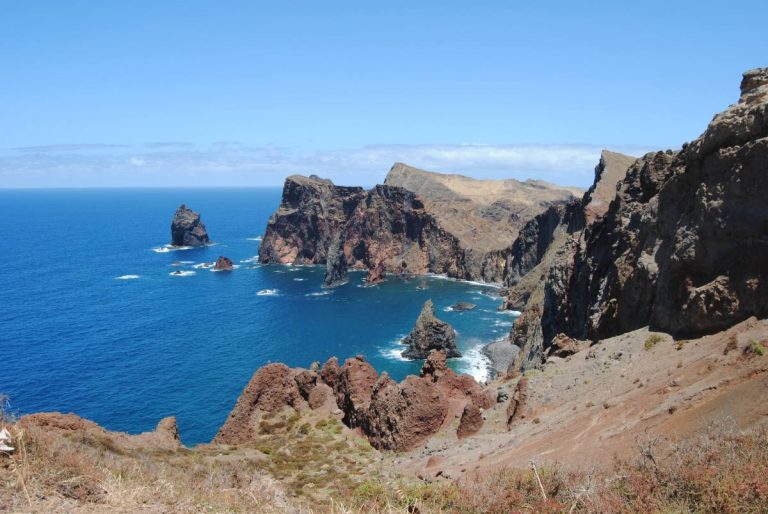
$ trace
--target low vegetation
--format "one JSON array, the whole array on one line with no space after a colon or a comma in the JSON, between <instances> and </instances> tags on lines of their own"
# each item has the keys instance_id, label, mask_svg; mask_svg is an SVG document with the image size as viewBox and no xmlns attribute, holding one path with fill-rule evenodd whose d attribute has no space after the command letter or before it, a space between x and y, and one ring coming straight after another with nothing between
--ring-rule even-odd
<instances>
[{"instance_id":1,"label":"low vegetation","mask_svg":"<svg viewBox=\"0 0 768 514\"><path fill-rule=\"evenodd\" d=\"M659 334L650 334L646 340L644 344L645 350L652 350L657 344L663 340L663 336Z\"/></svg>"},{"instance_id":2,"label":"low vegetation","mask_svg":"<svg viewBox=\"0 0 768 514\"><path fill-rule=\"evenodd\" d=\"M513 512L559 513L564 512L601 512L623 513L646 512L716 512L721 513L764 512L768 501L768 431L763 429L745 433L714 431L684 443L672 444L659 440L638 442L636 458L618 461L608 469L570 470L557 466L538 466L535 470L508 468L479 472L455 481L419 484L396 482L391 483L365 482L358 487L350 500L336 507L336 512L442 512L499 514Z\"/></svg>"}]
</instances>

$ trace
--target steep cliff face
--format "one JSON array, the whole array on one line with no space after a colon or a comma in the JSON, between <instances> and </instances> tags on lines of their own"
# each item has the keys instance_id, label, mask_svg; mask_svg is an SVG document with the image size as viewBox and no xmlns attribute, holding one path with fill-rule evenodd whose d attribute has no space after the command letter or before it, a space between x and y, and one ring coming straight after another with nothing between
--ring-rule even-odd
<instances>
[{"instance_id":1,"label":"steep cliff face","mask_svg":"<svg viewBox=\"0 0 768 514\"><path fill-rule=\"evenodd\" d=\"M604 218L587 229L570 270L561 273L564 284L547 284L543 325L577 338L597 340L650 324L653 328L685 336L717 331L753 315L761 317L768 315L768 201L768 68L745 72L739 102L716 116L700 137L677 152L668 151L649 154L634 163L621 184L617 195Z\"/></svg>"},{"instance_id":2,"label":"steep cliff face","mask_svg":"<svg viewBox=\"0 0 768 514\"><path fill-rule=\"evenodd\" d=\"M402 187L417 194L442 229L456 238L463 253L464 275L472 279L499 283L504 281L510 248L518 237L520 230L532 219L552 206L562 207L584 192L578 189L558 186L537 180L479 180L455 174L441 174L418 169L402 163L396 163L386 177L385 184Z\"/></svg>"},{"instance_id":3,"label":"steep cliff face","mask_svg":"<svg viewBox=\"0 0 768 514\"><path fill-rule=\"evenodd\" d=\"M195 247L208 245L209 240L205 225L202 222L199 214L186 207L183 203L177 210L174 215L171 226L172 242L172 246L190 246Z\"/></svg>"},{"instance_id":4,"label":"steep cliff face","mask_svg":"<svg viewBox=\"0 0 768 514\"><path fill-rule=\"evenodd\" d=\"M334 235L339 232L347 266L371 270L371 284L390 274L444 273L455 278L503 282L509 249L519 230L531 218L551 205L564 204L579 190L558 187L538 181L480 181L457 175L445 175L423 171L399 163L394 165L384 184L367 191L361 189L335 186L329 180L291 176L286 181L281 205L269 222L260 253L261 263L324 264ZM332 253L335 260L338 253L334 244ZM341 269L335 261L331 271Z\"/></svg>"},{"instance_id":5,"label":"steep cliff face","mask_svg":"<svg viewBox=\"0 0 768 514\"><path fill-rule=\"evenodd\" d=\"M344 226L359 203L366 195L364 188L335 186L330 180L321 179L315 176L307 177L294 175L287 178L285 182L280 206L270 219L260 247L259 261L263 263L325 264L327 251L334 233Z\"/></svg>"},{"instance_id":6,"label":"steep cliff face","mask_svg":"<svg viewBox=\"0 0 768 514\"><path fill-rule=\"evenodd\" d=\"M586 227L590 227L603 218L612 198L616 193L617 182L625 176L635 158L604 150L595 171L595 180L592 186L581 199L575 200L566 205L554 205L525 225L507 257L505 282L508 287L504 307L522 311L521 316L516 321L510 335L510 341L521 348L509 371L523 370L540 364L546 348L553 337L559 333L555 323L550 319L551 310L545 304L547 290L562 291L569 282L573 267L573 263Z\"/></svg>"}]
</instances>

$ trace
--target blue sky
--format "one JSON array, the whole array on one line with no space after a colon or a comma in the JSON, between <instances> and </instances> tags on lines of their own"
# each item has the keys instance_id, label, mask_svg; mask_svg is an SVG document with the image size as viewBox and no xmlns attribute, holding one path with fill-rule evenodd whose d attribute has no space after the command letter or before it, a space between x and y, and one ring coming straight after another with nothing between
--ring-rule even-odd
<instances>
[{"instance_id":1,"label":"blue sky","mask_svg":"<svg viewBox=\"0 0 768 514\"><path fill-rule=\"evenodd\" d=\"M763 26L768 16L768 2L746 1L729 5L713 2L520 2L514 1L442 2L192 1L2 1L0 9L0 187L84 186L279 185L289 173L318 173L345 183L371 184L382 180L391 163L398 160L419 166L483 177L540 178L566 184L588 186L600 147L638 154L650 149L676 147L700 134L714 114L737 100L740 74L748 68L768 65L768 43Z\"/></svg>"}]
</instances>

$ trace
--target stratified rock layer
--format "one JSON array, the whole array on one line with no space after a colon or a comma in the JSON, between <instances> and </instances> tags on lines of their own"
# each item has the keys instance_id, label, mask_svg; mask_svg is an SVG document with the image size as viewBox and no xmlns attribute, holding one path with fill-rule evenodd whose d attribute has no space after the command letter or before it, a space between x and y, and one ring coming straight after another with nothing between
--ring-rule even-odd
<instances>
[{"instance_id":1,"label":"stratified rock layer","mask_svg":"<svg viewBox=\"0 0 768 514\"><path fill-rule=\"evenodd\" d=\"M177 246L189 246L194 247L209 245L209 238L205 226L202 222L199 214L193 211L182 204L175 213L171 225L172 245Z\"/></svg>"},{"instance_id":2,"label":"stratified rock layer","mask_svg":"<svg viewBox=\"0 0 768 514\"><path fill-rule=\"evenodd\" d=\"M455 340L455 331L449 324L435 317L434 306L431 300L427 300L424 304L420 314L411 333L401 341L409 347L401 353L403 357L409 359L425 359L432 350L444 350L449 358L461 357L461 353L457 350Z\"/></svg>"}]
</instances>

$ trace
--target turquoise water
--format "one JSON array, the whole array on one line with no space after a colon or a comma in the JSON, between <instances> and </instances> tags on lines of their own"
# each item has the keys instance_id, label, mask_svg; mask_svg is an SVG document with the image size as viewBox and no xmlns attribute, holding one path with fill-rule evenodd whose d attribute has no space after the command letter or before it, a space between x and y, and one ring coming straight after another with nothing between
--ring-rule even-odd
<instances>
[{"instance_id":1,"label":"turquoise water","mask_svg":"<svg viewBox=\"0 0 768 514\"><path fill-rule=\"evenodd\" d=\"M496 310L500 302L493 288L432 277L388 281L376 287L362 287L363 273L352 273L350 283L332 290L321 289L323 270L318 267L259 266L254 262L267 219L279 204L280 189L137 190L0 190L0 347L4 358L0 371L0 392L10 396L13 409L21 413L48 411L74 412L112 429L134 433L153 429L159 418L175 414L185 444L207 442L215 435L253 372L265 363L278 361L304 367L335 355L342 359L361 353L378 368L398 379L419 370L421 363L400 360L398 341L410 331L425 299L433 299L438 316L454 325L458 333L458 345L465 357L452 362L453 368L483 378L486 369L479 346L507 334L514 318ZM159 249L170 240L170 219L181 202L201 213L215 247L162 253ZM221 255L229 256L240 267L229 273L216 273L194 267ZM445 312L457 300L478 304L476 311ZM176 270L190 272L184 276L169 275Z\"/></svg>"}]
</instances>

